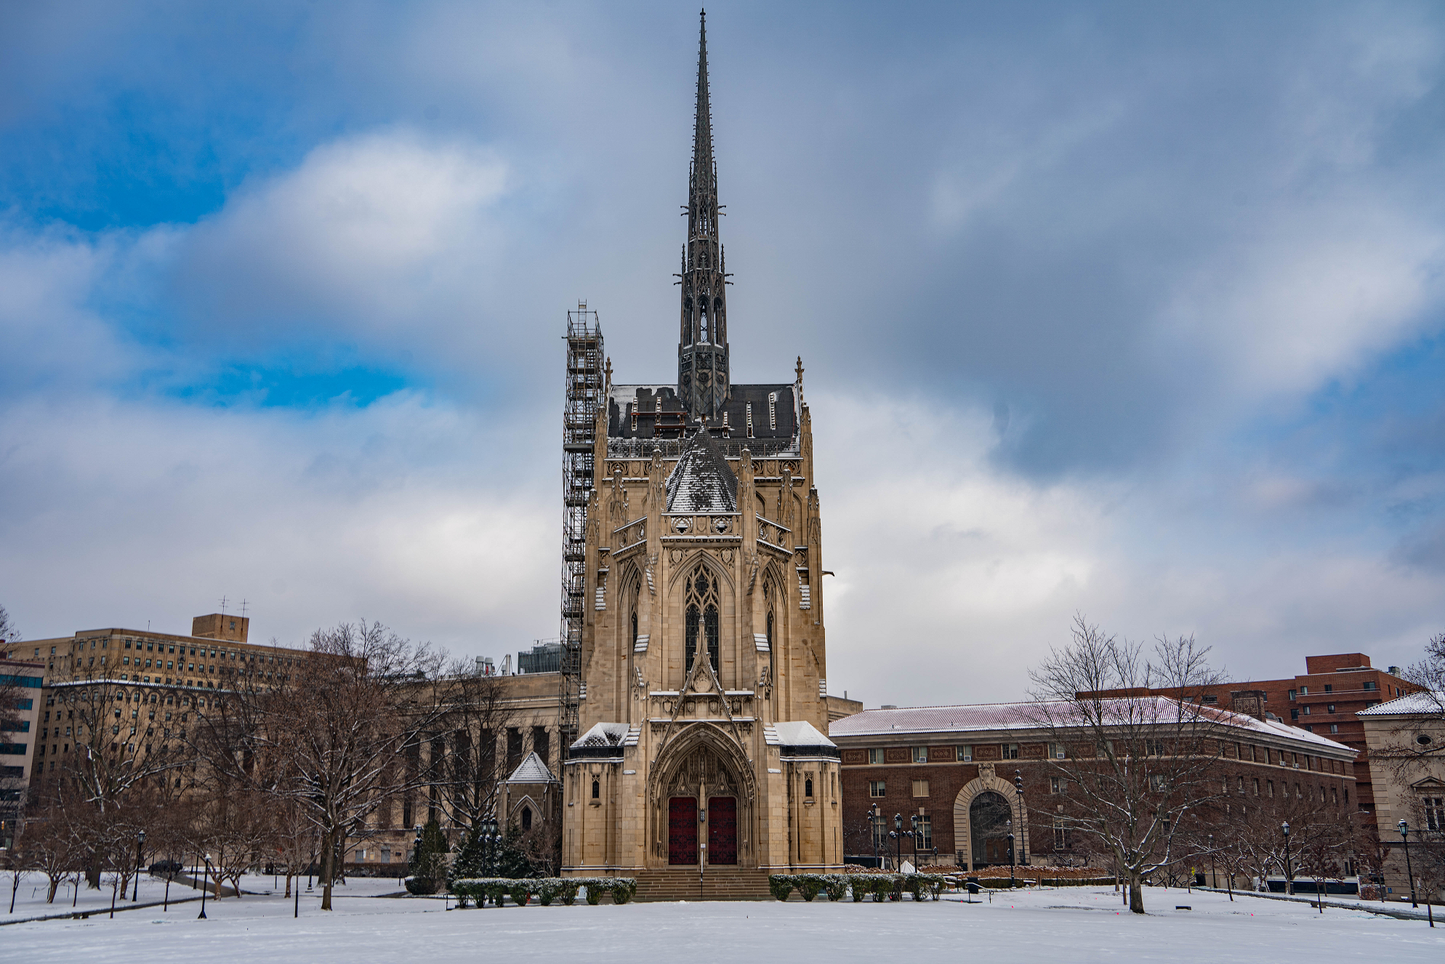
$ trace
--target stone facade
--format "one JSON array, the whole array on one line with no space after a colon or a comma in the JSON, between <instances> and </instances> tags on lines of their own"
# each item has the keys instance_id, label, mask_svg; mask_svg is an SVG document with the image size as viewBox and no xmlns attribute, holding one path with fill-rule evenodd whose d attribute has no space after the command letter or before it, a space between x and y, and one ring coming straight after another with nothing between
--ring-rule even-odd
<instances>
[{"instance_id":1,"label":"stone facade","mask_svg":"<svg viewBox=\"0 0 1445 964\"><path fill-rule=\"evenodd\" d=\"M700 45L688 232L683 258L678 380L667 384L613 385L608 361L604 405L598 409L585 545L586 610L580 635L579 734L564 765L564 873L640 873L744 874L838 867L842 852L838 750L828 739L821 521L809 407L804 403L801 359L790 382L746 385L731 380L723 261L709 103L705 30Z\"/></svg>"},{"instance_id":2,"label":"stone facade","mask_svg":"<svg viewBox=\"0 0 1445 964\"><path fill-rule=\"evenodd\" d=\"M1439 748L1445 745L1445 694L1420 692L1374 706L1358 713L1375 767L1375 798L1386 900L1409 900L1412 894L1406 866L1415 876L1415 897L1439 902L1445 899L1445 881L1441 871L1445 864L1445 756ZM1397 825L1403 819L1407 824L1411 860L1407 864L1405 847Z\"/></svg>"}]
</instances>

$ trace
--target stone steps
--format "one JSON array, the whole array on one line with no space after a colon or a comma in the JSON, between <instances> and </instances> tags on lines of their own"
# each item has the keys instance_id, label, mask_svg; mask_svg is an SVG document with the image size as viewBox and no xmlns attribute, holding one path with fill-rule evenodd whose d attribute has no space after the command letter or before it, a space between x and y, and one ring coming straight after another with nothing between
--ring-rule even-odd
<instances>
[{"instance_id":1,"label":"stone steps","mask_svg":"<svg viewBox=\"0 0 1445 964\"><path fill-rule=\"evenodd\" d=\"M740 900L772 900L766 871L708 868L700 877L696 869L683 867L640 871L635 874L637 882L636 901L712 900L717 901Z\"/></svg>"}]
</instances>

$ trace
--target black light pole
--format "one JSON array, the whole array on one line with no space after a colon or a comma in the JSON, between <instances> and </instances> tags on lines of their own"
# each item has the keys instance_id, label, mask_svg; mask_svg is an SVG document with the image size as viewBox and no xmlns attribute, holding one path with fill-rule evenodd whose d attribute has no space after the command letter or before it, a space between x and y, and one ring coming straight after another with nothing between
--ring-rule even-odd
<instances>
[{"instance_id":1,"label":"black light pole","mask_svg":"<svg viewBox=\"0 0 1445 964\"><path fill-rule=\"evenodd\" d=\"M1211 862L1211 885L1213 889L1217 890L1217 872L1215 866L1215 853L1213 844L1214 834L1208 834L1208 843Z\"/></svg>"},{"instance_id":2,"label":"black light pole","mask_svg":"<svg viewBox=\"0 0 1445 964\"><path fill-rule=\"evenodd\" d=\"M1012 821L1010 817L1006 825L1008 829L1007 837L1010 859L1010 877L1011 889L1015 887L1015 874L1016 862L1015 837L1012 827Z\"/></svg>"},{"instance_id":3,"label":"black light pole","mask_svg":"<svg viewBox=\"0 0 1445 964\"><path fill-rule=\"evenodd\" d=\"M168 912L168 902L169 888L175 872L171 867L167 867L166 882L163 903L163 912Z\"/></svg>"},{"instance_id":4,"label":"black light pole","mask_svg":"<svg viewBox=\"0 0 1445 964\"><path fill-rule=\"evenodd\" d=\"M1293 896L1292 877L1289 843L1290 831L1290 824L1286 821L1281 824L1282 832L1284 836L1285 846L1285 861L1286 893Z\"/></svg>"},{"instance_id":5,"label":"black light pole","mask_svg":"<svg viewBox=\"0 0 1445 964\"><path fill-rule=\"evenodd\" d=\"M881 861L879 851L879 842L878 825L882 818L877 804L874 804L867 815L875 861L881 870Z\"/></svg>"},{"instance_id":6,"label":"black light pole","mask_svg":"<svg viewBox=\"0 0 1445 964\"><path fill-rule=\"evenodd\" d=\"M1405 851L1407 866L1407 876L1409 880L1412 907L1418 907L1417 899L1408 843L1408 835L1409 829L1406 820L1402 819L1397 825L1398 830L1402 838L1402 844Z\"/></svg>"},{"instance_id":7,"label":"black light pole","mask_svg":"<svg viewBox=\"0 0 1445 964\"><path fill-rule=\"evenodd\" d=\"M137 859L136 866L135 885L132 898L133 903L138 902L138 891L142 862L142 851L146 835L144 829L138 831L137 836Z\"/></svg>"},{"instance_id":8,"label":"black light pole","mask_svg":"<svg viewBox=\"0 0 1445 964\"><path fill-rule=\"evenodd\" d=\"M1016 769L1014 781L1018 806L1020 820L1019 835L1019 841L1023 839L1022 833L1025 828L1025 818L1023 796L1023 784L1021 771Z\"/></svg>"},{"instance_id":9,"label":"black light pole","mask_svg":"<svg viewBox=\"0 0 1445 964\"><path fill-rule=\"evenodd\" d=\"M209 861L209 854L202 854L206 870L206 874L202 877L202 905L198 919L207 919L205 908L208 888L210 862Z\"/></svg>"},{"instance_id":10,"label":"black light pole","mask_svg":"<svg viewBox=\"0 0 1445 964\"><path fill-rule=\"evenodd\" d=\"M902 822L901 813L896 813L894 821L895 828L894 833L896 844L896 857L895 870L901 873L901 854Z\"/></svg>"}]
</instances>

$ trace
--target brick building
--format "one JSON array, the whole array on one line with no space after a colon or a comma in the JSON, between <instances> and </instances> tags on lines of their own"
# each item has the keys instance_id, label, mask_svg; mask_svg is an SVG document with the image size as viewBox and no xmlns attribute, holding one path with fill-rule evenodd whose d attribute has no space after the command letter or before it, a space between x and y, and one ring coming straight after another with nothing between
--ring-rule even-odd
<instances>
[{"instance_id":1,"label":"brick building","mask_svg":"<svg viewBox=\"0 0 1445 964\"><path fill-rule=\"evenodd\" d=\"M891 828L893 814L901 814L907 828L918 815L920 839L902 842L901 856L914 862L956 864L969 869L1011 862L1005 839L982 825L994 808L1017 824L1018 863L1071 864L1082 860L1081 841L1060 827L1030 828L1040 814L1061 810L1061 769L1051 762L1066 751L1036 722L1028 702L867 710L832 722L829 736L841 749L845 860L870 863L874 853L867 813L877 805ZM1211 743L1217 739L1220 777L1243 798L1272 796L1277 783L1283 792L1317 792L1347 811L1356 798L1353 749L1271 719L1261 719L1225 711L1212 718ZM1016 770L1024 785L1021 806L1013 783Z\"/></svg>"},{"instance_id":2,"label":"brick building","mask_svg":"<svg viewBox=\"0 0 1445 964\"><path fill-rule=\"evenodd\" d=\"M1385 701L1419 691L1420 687L1400 677L1398 666L1383 670L1372 668L1369 655L1358 653L1307 656L1305 674L1283 679L1230 682L1197 690L1205 703L1253 715L1262 715L1349 746L1358 753L1354 764L1359 812L1365 813L1364 822L1373 826L1376 804L1374 784L1364 727L1355 714ZM1098 694L1105 696L1127 695L1121 690ZM1177 691L1157 690L1162 695L1177 696Z\"/></svg>"}]
</instances>

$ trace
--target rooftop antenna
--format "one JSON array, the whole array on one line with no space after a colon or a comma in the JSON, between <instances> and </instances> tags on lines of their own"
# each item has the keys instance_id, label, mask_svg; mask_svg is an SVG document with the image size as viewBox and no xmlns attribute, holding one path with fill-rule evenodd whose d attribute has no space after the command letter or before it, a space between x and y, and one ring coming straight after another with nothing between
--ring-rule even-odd
<instances>
[{"instance_id":1,"label":"rooftop antenna","mask_svg":"<svg viewBox=\"0 0 1445 964\"><path fill-rule=\"evenodd\" d=\"M221 614L225 615L226 610L227 598L224 594L220 601Z\"/></svg>"},{"instance_id":2,"label":"rooftop antenna","mask_svg":"<svg viewBox=\"0 0 1445 964\"><path fill-rule=\"evenodd\" d=\"M241 617L245 618L248 607L248 603L244 597L241 606Z\"/></svg>"}]
</instances>

